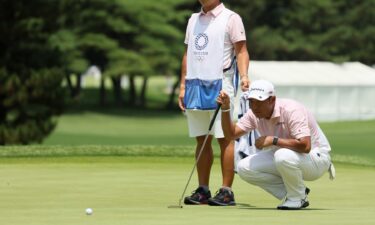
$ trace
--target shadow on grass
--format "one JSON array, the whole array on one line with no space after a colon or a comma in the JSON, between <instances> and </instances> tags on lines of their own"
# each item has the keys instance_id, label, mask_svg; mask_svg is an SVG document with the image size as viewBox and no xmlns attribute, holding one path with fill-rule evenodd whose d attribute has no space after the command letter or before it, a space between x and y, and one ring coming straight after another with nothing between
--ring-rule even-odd
<instances>
[{"instance_id":1,"label":"shadow on grass","mask_svg":"<svg viewBox=\"0 0 375 225\"><path fill-rule=\"evenodd\" d=\"M183 113L179 110L158 109L156 108L121 108L113 106L82 106L76 107L78 106L72 106L74 107L69 107L65 110L64 114L69 115L78 115L90 112L106 115L113 116L135 117L140 118L168 118L181 117Z\"/></svg>"},{"instance_id":2,"label":"shadow on grass","mask_svg":"<svg viewBox=\"0 0 375 225\"><path fill-rule=\"evenodd\" d=\"M253 206L247 207L243 207L239 206L241 207L236 207L236 209L254 210L269 210L286 211L318 211L333 210L331 209L315 208L296 209L294 210L279 210L275 207L269 208L265 208Z\"/></svg>"},{"instance_id":3,"label":"shadow on grass","mask_svg":"<svg viewBox=\"0 0 375 225\"><path fill-rule=\"evenodd\" d=\"M236 206L232 207L224 207L222 208L229 209L235 209L252 210L270 210L275 211L273 210L282 211L318 211L327 210L331 210L333 209L315 208L308 208L297 210L279 210L275 207L267 208L261 207L257 207L253 205L245 203L237 203Z\"/></svg>"},{"instance_id":4,"label":"shadow on grass","mask_svg":"<svg viewBox=\"0 0 375 225\"><path fill-rule=\"evenodd\" d=\"M86 88L82 90L80 97L76 98L77 99L66 98L66 105L65 109L64 114L69 114L73 115L82 114L86 112L92 112L107 115L133 117L141 117L148 118L159 117L157 118L181 116L181 112L176 102L169 108L167 108L167 100L157 95L163 95L158 93L148 97L147 98L146 106L128 105L128 96L124 93L124 98L121 105L117 105L114 100L112 93L107 93L106 103L102 105L99 102L99 90L96 88Z\"/></svg>"},{"instance_id":5,"label":"shadow on grass","mask_svg":"<svg viewBox=\"0 0 375 225\"><path fill-rule=\"evenodd\" d=\"M333 209L329 209L315 208L308 208L304 209L288 210L279 210L275 207L276 208L263 208L252 206L254 207L240 207L236 209L240 209L255 210L269 210L286 211L320 211L331 210Z\"/></svg>"}]
</instances>

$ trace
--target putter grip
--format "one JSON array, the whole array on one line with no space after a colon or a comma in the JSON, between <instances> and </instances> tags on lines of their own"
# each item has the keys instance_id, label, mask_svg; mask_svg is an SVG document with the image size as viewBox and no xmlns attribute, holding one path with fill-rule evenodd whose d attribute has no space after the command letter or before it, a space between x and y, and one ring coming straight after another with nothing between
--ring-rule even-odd
<instances>
[{"instance_id":1,"label":"putter grip","mask_svg":"<svg viewBox=\"0 0 375 225\"><path fill-rule=\"evenodd\" d=\"M218 105L211 120L209 127L209 130L210 132L213 126L218 113L221 107L221 104L218 104Z\"/></svg>"}]
</instances>

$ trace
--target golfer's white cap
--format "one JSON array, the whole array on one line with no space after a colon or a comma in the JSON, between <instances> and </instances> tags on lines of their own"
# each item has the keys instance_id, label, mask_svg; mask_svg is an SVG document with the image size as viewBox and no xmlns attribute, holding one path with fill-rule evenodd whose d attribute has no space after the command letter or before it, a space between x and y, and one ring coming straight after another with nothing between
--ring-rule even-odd
<instances>
[{"instance_id":1,"label":"golfer's white cap","mask_svg":"<svg viewBox=\"0 0 375 225\"><path fill-rule=\"evenodd\" d=\"M272 96L275 96L275 92L273 84L271 82L264 80L256 80L252 82L248 91L248 99L252 98L261 101L263 101L267 99Z\"/></svg>"}]
</instances>

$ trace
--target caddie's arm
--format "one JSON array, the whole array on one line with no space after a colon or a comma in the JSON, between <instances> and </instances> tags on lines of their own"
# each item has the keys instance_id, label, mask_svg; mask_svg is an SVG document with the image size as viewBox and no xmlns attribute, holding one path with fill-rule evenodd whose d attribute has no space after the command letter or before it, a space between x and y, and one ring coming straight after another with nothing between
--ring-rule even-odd
<instances>
[{"instance_id":1,"label":"caddie's arm","mask_svg":"<svg viewBox=\"0 0 375 225\"><path fill-rule=\"evenodd\" d=\"M179 106L182 111L185 111L184 97L185 95L185 78L187 71L187 46L186 46L184 54L182 59L181 68L180 86L179 98L178 99Z\"/></svg>"},{"instance_id":2,"label":"caddie's arm","mask_svg":"<svg viewBox=\"0 0 375 225\"><path fill-rule=\"evenodd\" d=\"M229 140L233 140L238 138L246 133L246 132L241 129L234 124L231 119L230 106L230 99L228 95L225 91L221 90L219 95L217 99L217 103L221 104L221 113L222 111L221 119L222 127L224 134L225 138Z\"/></svg>"},{"instance_id":3,"label":"caddie's arm","mask_svg":"<svg viewBox=\"0 0 375 225\"><path fill-rule=\"evenodd\" d=\"M241 87L242 91L244 91L248 90L250 83L248 76L249 59L249 55L247 49L246 41L241 41L234 43L234 47L237 59L237 64L241 80Z\"/></svg>"}]
</instances>

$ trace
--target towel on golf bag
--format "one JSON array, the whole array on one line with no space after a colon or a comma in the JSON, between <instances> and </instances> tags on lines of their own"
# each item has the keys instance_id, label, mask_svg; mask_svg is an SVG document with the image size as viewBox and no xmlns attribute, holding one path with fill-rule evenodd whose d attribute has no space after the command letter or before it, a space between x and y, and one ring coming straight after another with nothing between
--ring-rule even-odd
<instances>
[{"instance_id":1,"label":"towel on golf bag","mask_svg":"<svg viewBox=\"0 0 375 225\"><path fill-rule=\"evenodd\" d=\"M255 140L260 136L257 130L253 130L245 134L239 138L235 141L234 152L234 169L236 173L237 171L237 165L240 160L252 154L254 154L259 151L255 146ZM238 119L239 119L250 109L249 107L248 96L247 92L243 92L239 100L239 106Z\"/></svg>"}]
</instances>

